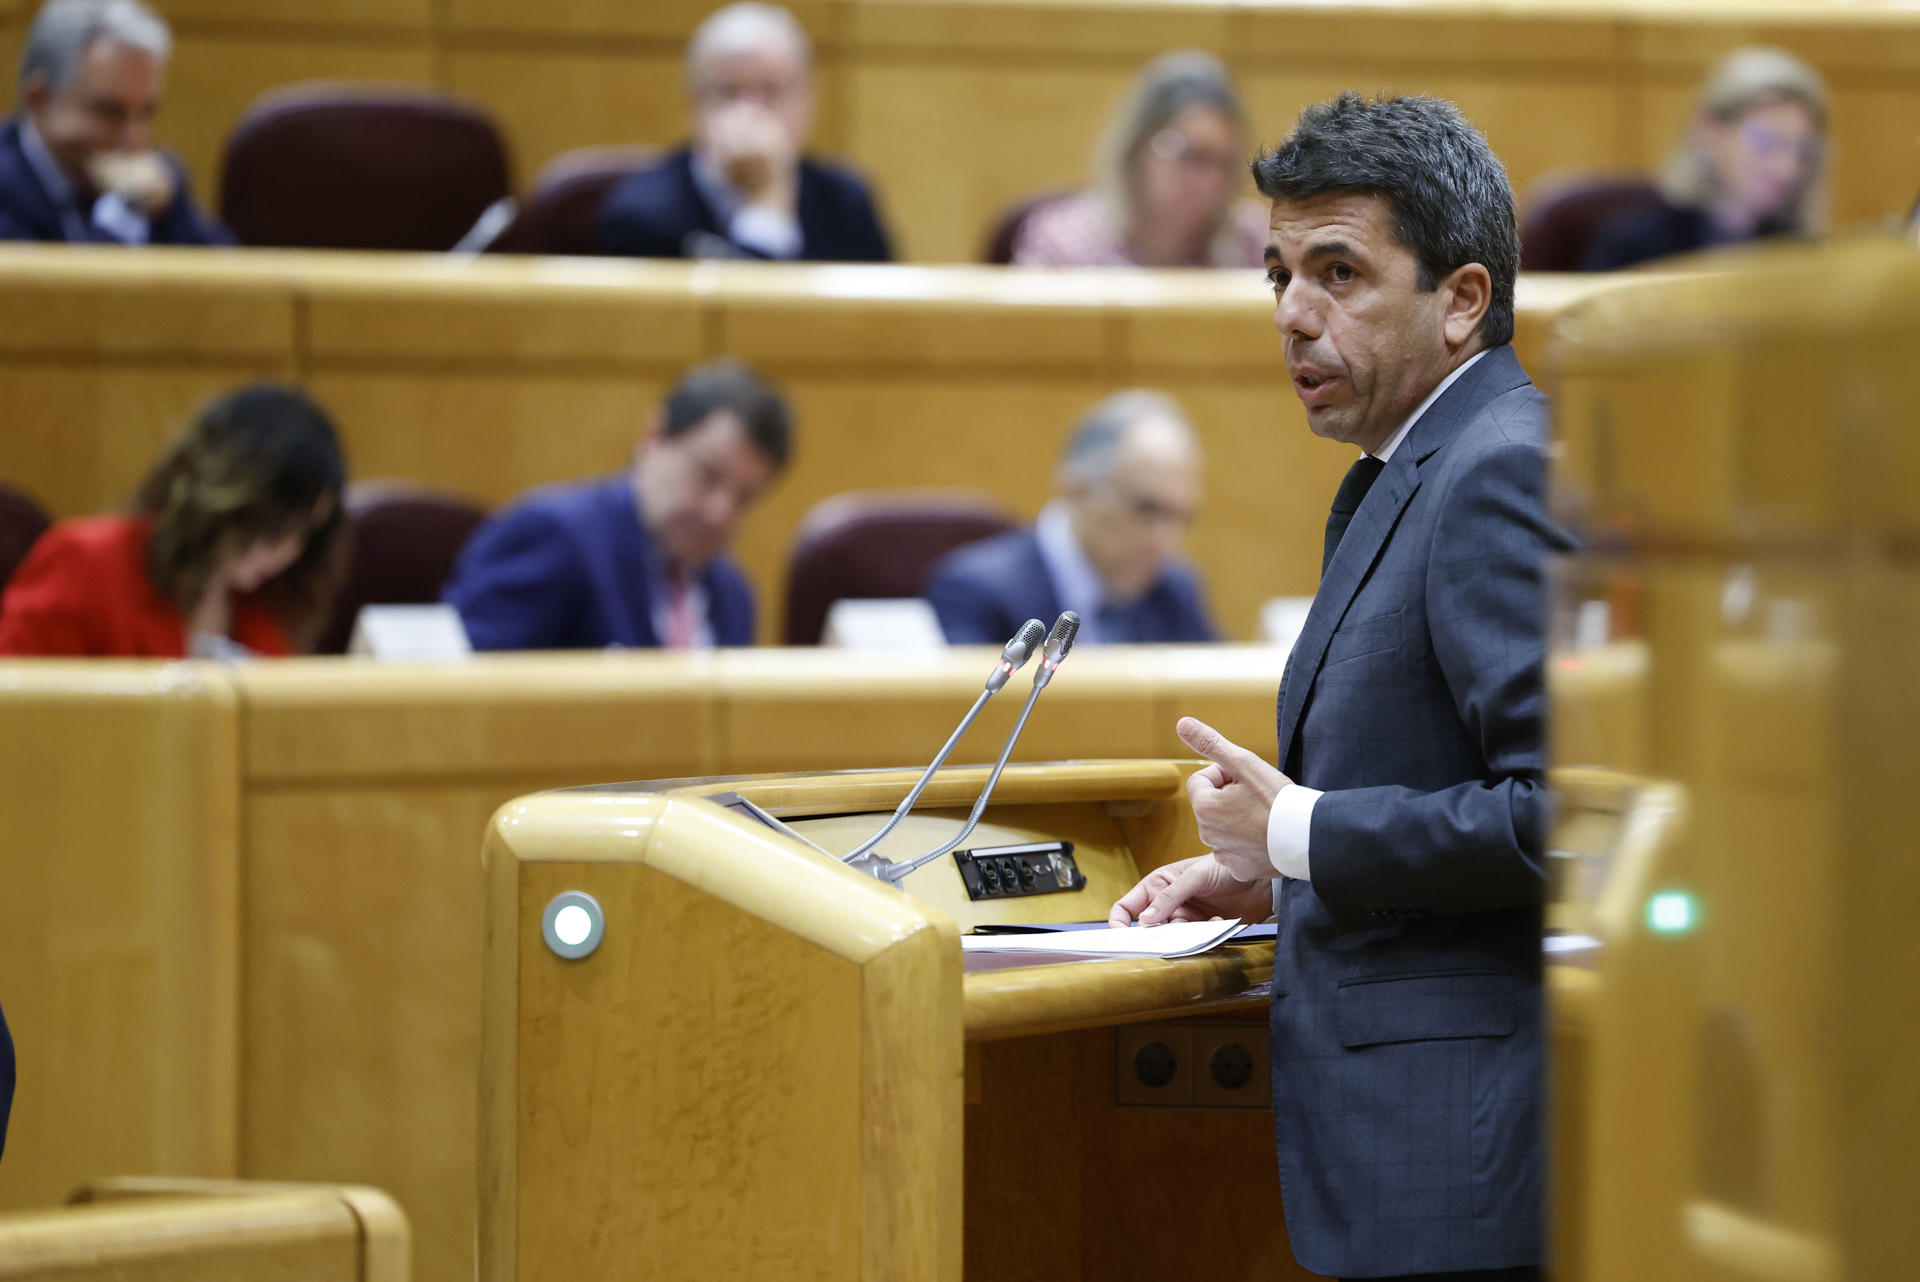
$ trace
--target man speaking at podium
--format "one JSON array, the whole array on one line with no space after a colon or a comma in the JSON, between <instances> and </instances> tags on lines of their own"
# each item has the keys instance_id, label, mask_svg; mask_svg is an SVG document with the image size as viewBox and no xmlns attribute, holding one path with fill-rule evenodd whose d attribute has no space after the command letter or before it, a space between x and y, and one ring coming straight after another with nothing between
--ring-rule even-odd
<instances>
[{"instance_id":1,"label":"man speaking at podium","mask_svg":"<svg viewBox=\"0 0 1920 1282\"><path fill-rule=\"evenodd\" d=\"M1545 512L1547 407L1510 348L1519 250L1511 185L1485 140L1447 102L1348 95L1304 110L1290 139L1253 164L1260 191L1273 201L1266 259L1287 366L1314 433L1362 450L1330 505L1320 586L1280 687L1277 733L1284 773L1191 718L1180 722L1181 738L1212 763L1188 781L1201 838L1213 852L1153 872L1114 906L1114 925L1214 916L1279 917L1271 1024L1276 1135L1288 1237L1303 1268L1342 1278L1536 1279L1542 1259L1542 904L1548 811L1544 739L1545 557L1568 546Z\"/></svg>"}]
</instances>

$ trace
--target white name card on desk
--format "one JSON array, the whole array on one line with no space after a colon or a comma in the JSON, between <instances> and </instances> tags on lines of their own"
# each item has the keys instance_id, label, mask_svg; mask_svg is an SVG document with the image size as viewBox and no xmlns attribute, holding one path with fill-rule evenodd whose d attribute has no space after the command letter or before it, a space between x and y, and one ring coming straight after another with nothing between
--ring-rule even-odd
<instances>
[{"instance_id":1,"label":"white name card on desk","mask_svg":"<svg viewBox=\"0 0 1920 1282\"><path fill-rule=\"evenodd\" d=\"M1221 945L1242 929L1242 921L1235 919L1171 923L1159 926L1005 934L970 934L961 936L963 952L986 952L1064 955L1068 957L1137 958L1171 959L1198 955Z\"/></svg>"},{"instance_id":2,"label":"white name card on desk","mask_svg":"<svg viewBox=\"0 0 1920 1282\"><path fill-rule=\"evenodd\" d=\"M464 660L472 656L471 645L457 610L448 604L423 605L367 605L359 611L347 653L368 656L382 661L433 662Z\"/></svg>"}]
</instances>

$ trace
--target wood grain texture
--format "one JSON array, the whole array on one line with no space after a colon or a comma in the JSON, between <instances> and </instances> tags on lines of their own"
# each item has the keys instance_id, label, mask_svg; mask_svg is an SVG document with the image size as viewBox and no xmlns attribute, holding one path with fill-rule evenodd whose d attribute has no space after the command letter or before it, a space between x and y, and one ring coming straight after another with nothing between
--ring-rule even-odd
<instances>
[{"instance_id":1,"label":"wood grain texture","mask_svg":"<svg viewBox=\"0 0 1920 1282\"><path fill-rule=\"evenodd\" d=\"M8 665L0 679L0 808L12 826L7 893L0 897L0 973L19 1064L19 1088L0 1177L0 1207L49 1205L92 1173L116 1169L224 1176L237 1171L238 997L239 727L235 696L222 671L207 665L41 662Z\"/></svg>"}]
</instances>

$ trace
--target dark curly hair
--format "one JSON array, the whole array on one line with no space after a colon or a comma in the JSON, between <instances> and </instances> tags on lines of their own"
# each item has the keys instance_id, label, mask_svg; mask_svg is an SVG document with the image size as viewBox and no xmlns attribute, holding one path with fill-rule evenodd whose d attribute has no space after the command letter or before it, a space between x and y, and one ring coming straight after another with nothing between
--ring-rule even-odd
<instances>
[{"instance_id":1,"label":"dark curly hair","mask_svg":"<svg viewBox=\"0 0 1920 1282\"><path fill-rule=\"evenodd\" d=\"M1478 329L1488 348L1511 342L1520 251L1513 193L1507 173L1485 139L1450 102L1432 97L1383 94L1372 98L1350 90L1332 101L1310 105L1301 112L1291 137L1251 163L1256 186L1269 199L1304 200L1335 193L1360 192L1381 196L1391 208L1393 235L1416 256L1422 290L1435 290L1440 280L1470 262L1483 265L1491 278L1492 298Z\"/></svg>"},{"instance_id":2,"label":"dark curly hair","mask_svg":"<svg viewBox=\"0 0 1920 1282\"><path fill-rule=\"evenodd\" d=\"M333 424L325 412L300 390L255 382L207 402L190 425L169 443L137 489L132 508L152 522L147 569L155 589L187 612L200 601L222 558L256 540L274 540L304 529L308 535L299 558L260 590L259 599L280 621L297 648L307 648L322 625L343 567L345 462Z\"/></svg>"}]
</instances>

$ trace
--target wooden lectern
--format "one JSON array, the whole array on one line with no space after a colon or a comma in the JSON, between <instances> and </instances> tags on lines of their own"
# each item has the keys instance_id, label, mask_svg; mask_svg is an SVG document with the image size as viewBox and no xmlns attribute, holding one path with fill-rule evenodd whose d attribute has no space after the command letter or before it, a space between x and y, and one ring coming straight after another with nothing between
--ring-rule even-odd
<instances>
[{"instance_id":1,"label":"wooden lectern","mask_svg":"<svg viewBox=\"0 0 1920 1282\"><path fill-rule=\"evenodd\" d=\"M486 835L487 923L482 1089L480 1274L484 1282L576 1277L866 1279L871 1282L1188 1277L1302 1278L1286 1246L1273 1152L1264 1018L1273 944L1236 945L1185 960L1077 962L967 970L958 937L979 923L1098 920L1144 870L1200 850L1183 785L1191 763L1136 761L1012 767L965 850L1003 864L1020 890L1047 889L1053 853L1070 856L1069 890L971 896L953 855L908 875L904 894L809 847L849 851L880 825L915 777L902 771L783 776L544 793L503 807ZM881 852L899 860L950 837L984 781L984 770L945 771ZM589 895L603 925L591 954L570 960L549 945L556 896ZM754 808L776 815L804 840L766 826Z\"/></svg>"}]
</instances>

